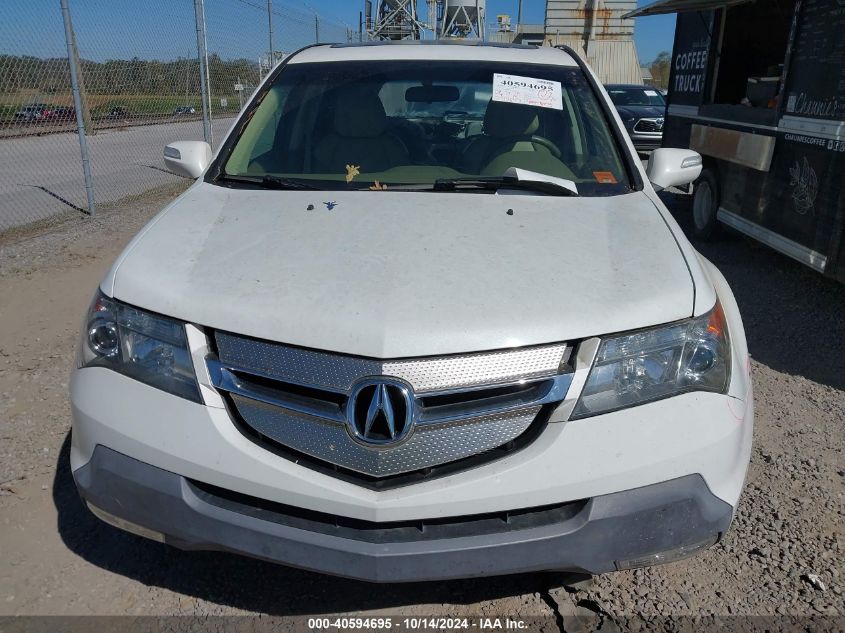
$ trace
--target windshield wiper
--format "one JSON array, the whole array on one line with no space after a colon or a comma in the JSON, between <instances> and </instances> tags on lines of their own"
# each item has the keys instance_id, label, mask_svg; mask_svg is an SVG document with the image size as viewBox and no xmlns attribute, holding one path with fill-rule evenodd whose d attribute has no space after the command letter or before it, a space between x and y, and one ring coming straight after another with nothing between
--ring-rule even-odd
<instances>
[{"instance_id":1,"label":"windshield wiper","mask_svg":"<svg viewBox=\"0 0 845 633\"><path fill-rule=\"evenodd\" d=\"M575 183L567 180L549 176L535 172L531 172L511 168L503 176L495 177L477 177L445 178L437 179L434 184L434 191L455 191L465 188L487 189L495 191L501 188L521 189L540 192L552 195L569 196L579 196Z\"/></svg>"},{"instance_id":2,"label":"windshield wiper","mask_svg":"<svg viewBox=\"0 0 845 633\"><path fill-rule=\"evenodd\" d=\"M309 183L298 180L269 175L257 176L221 174L215 181L219 182L242 183L269 189L284 190L317 190L317 187Z\"/></svg>"}]
</instances>

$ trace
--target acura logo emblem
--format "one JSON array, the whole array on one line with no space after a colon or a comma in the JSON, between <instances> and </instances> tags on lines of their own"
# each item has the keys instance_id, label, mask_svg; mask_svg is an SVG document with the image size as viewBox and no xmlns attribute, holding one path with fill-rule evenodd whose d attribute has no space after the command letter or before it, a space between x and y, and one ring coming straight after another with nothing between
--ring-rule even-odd
<instances>
[{"instance_id":1,"label":"acura logo emblem","mask_svg":"<svg viewBox=\"0 0 845 633\"><path fill-rule=\"evenodd\" d=\"M395 379L370 379L358 383L353 390L347 405L347 424L349 431L354 438L364 443L374 445L384 445L398 442L406 437L414 425L415 411L415 399L410 385Z\"/></svg>"}]
</instances>

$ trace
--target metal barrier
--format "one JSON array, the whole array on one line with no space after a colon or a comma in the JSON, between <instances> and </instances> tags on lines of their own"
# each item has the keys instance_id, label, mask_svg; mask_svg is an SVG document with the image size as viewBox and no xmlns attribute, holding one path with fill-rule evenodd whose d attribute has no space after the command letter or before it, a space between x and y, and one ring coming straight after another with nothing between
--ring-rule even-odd
<instances>
[{"instance_id":1,"label":"metal barrier","mask_svg":"<svg viewBox=\"0 0 845 633\"><path fill-rule=\"evenodd\" d=\"M0 51L0 234L25 225L81 213L94 215L98 205L108 205L179 180L162 167L162 147L173 140L206 140L213 144L223 138L235 116L273 64L283 58L285 53L317 41L346 41L353 35L347 26L316 12L305 2L261 0L178 0L149 3L116 3L111 0L57 0L52 11L28 0L9 0L4 6L5 32Z\"/></svg>"}]
</instances>

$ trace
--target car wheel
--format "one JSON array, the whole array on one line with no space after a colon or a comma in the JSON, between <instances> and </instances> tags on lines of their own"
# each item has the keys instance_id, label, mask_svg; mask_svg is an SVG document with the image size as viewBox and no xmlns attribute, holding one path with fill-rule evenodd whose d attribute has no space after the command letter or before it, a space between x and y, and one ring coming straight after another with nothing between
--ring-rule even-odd
<instances>
[{"instance_id":1,"label":"car wheel","mask_svg":"<svg viewBox=\"0 0 845 633\"><path fill-rule=\"evenodd\" d=\"M718 230L717 212L719 207L719 192L718 181L715 170L705 169L694 183L692 204L693 218L693 235L702 240L712 240L717 236Z\"/></svg>"}]
</instances>

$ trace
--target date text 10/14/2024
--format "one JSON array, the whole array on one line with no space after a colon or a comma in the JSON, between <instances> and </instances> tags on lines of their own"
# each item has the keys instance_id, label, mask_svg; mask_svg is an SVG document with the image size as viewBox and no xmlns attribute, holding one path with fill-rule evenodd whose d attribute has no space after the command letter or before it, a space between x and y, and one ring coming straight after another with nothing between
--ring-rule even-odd
<instances>
[{"instance_id":1,"label":"date text 10/14/2024","mask_svg":"<svg viewBox=\"0 0 845 633\"><path fill-rule=\"evenodd\" d=\"M424 617L404 617L400 618L384 617L339 617L335 618L309 618L307 624L308 630L442 630L477 630L484 631L507 630L524 630L528 628L528 623L522 619L487 617L472 618Z\"/></svg>"}]
</instances>

